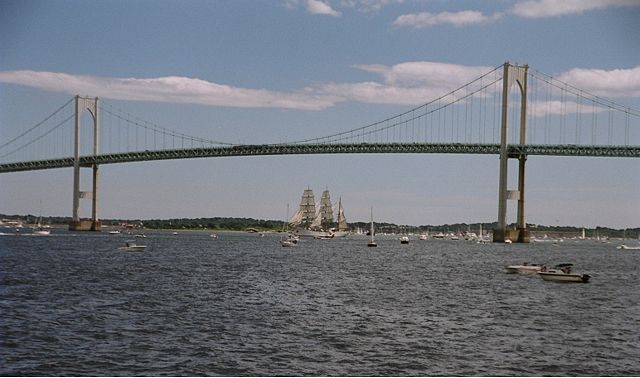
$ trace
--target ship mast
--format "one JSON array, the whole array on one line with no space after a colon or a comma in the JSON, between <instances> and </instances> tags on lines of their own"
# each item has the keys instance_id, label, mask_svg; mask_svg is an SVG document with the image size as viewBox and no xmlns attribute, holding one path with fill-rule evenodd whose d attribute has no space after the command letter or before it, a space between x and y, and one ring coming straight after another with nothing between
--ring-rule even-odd
<instances>
[{"instance_id":1,"label":"ship mast","mask_svg":"<svg viewBox=\"0 0 640 378\"><path fill-rule=\"evenodd\" d=\"M315 198L312 190L309 188L304 190L301 201L300 206L300 210L302 214L302 218L301 220L304 225L307 226L312 223L316 215Z\"/></svg>"}]
</instances>

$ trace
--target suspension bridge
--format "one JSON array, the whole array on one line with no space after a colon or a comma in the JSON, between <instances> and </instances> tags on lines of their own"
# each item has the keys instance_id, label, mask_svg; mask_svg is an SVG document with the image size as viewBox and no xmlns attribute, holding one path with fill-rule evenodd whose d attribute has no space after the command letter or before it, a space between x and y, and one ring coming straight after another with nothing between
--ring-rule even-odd
<instances>
[{"instance_id":1,"label":"suspension bridge","mask_svg":"<svg viewBox=\"0 0 640 378\"><path fill-rule=\"evenodd\" d=\"M500 156L498 202L498 225L494 232L494 241L528 242L529 236L524 216L525 190L525 168L527 157L535 155L590 157L640 158L640 111L592 94L528 67L507 62L468 83L422 105L383 120L330 135L283 143L237 144L192 136L146 121L97 98L75 96L38 123L0 145L0 173L74 167L73 200L71 230L100 230L101 226L98 216L98 169L99 165L143 161L216 157L306 154L425 153L452 154L494 154ZM516 229L506 229L507 200L519 201ZM92 192L80 191L80 168L90 168L93 172ZM508 159L518 160L517 189L508 190ZM79 219L79 207L81 198L92 199L92 215L90 220ZM93 125L88 134L80 122L85 111L91 115Z\"/></svg>"}]
</instances>

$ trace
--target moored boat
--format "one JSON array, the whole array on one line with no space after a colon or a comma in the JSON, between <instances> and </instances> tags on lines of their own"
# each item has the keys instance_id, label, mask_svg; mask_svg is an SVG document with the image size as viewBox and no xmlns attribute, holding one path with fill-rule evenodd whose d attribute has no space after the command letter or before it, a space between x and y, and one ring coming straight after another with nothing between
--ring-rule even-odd
<instances>
[{"instance_id":1,"label":"moored boat","mask_svg":"<svg viewBox=\"0 0 640 378\"><path fill-rule=\"evenodd\" d=\"M515 274L519 273L526 274L533 274L537 273L542 270L543 265L539 264L531 264L527 262L525 262L521 265L514 265L508 266L506 267L507 273Z\"/></svg>"},{"instance_id":2,"label":"moored boat","mask_svg":"<svg viewBox=\"0 0 640 378\"><path fill-rule=\"evenodd\" d=\"M369 247L377 247L377 244L374 239L375 232L374 231L373 212L373 206L371 209L371 214L370 233L370 240L367 245Z\"/></svg>"},{"instance_id":3,"label":"moored boat","mask_svg":"<svg viewBox=\"0 0 640 378\"><path fill-rule=\"evenodd\" d=\"M132 241L128 241L124 244L126 245L120 249L122 249L128 251L135 251L140 252L145 250L147 246L146 245L136 244L136 243Z\"/></svg>"},{"instance_id":4,"label":"moored boat","mask_svg":"<svg viewBox=\"0 0 640 378\"><path fill-rule=\"evenodd\" d=\"M640 250L640 246L628 246L624 244L623 244L619 246L618 245L617 249L628 250Z\"/></svg>"}]
</instances>

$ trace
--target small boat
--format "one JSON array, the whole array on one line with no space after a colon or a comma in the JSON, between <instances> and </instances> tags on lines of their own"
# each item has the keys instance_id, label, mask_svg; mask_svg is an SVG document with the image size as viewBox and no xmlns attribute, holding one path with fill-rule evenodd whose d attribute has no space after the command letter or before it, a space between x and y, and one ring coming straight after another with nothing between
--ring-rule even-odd
<instances>
[{"instance_id":1,"label":"small boat","mask_svg":"<svg viewBox=\"0 0 640 378\"><path fill-rule=\"evenodd\" d=\"M146 245L136 244L136 243L132 241L128 241L125 243L125 247L122 247L121 249L129 251L144 251L147 246Z\"/></svg>"},{"instance_id":2,"label":"small boat","mask_svg":"<svg viewBox=\"0 0 640 378\"><path fill-rule=\"evenodd\" d=\"M426 234L422 234L419 236L419 240L428 240L428 235Z\"/></svg>"},{"instance_id":3,"label":"small boat","mask_svg":"<svg viewBox=\"0 0 640 378\"><path fill-rule=\"evenodd\" d=\"M41 223L42 218L41 214L40 214L37 220L37 222L32 231L34 235L40 235L44 236L46 235L50 235L50 229L47 227L43 227ZM40 207L42 207L42 203L40 200Z\"/></svg>"},{"instance_id":4,"label":"small boat","mask_svg":"<svg viewBox=\"0 0 640 378\"><path fill-rule=\"evenodd\" d=\"M369 247L377 247L377 244L374 239L374 232L373 213L373 208L371 208L371 217L370 232L370 236L371 238L367 245Z\"/></svg>"},{"instance_id":5,"label":"small boat","mask_svg":"<svg viewBox=\"0 0 640 378\"><path fill-rule=\"evenodd\" d=\"M118 230L112 230L107 233L113 235L121 234L122 233Z\"/></svg>"},{"instance_id":6,"label":"small boat","mask_svg":"<svg viewBox=\"0 0 640 378\"><path fill-rule=\"evenodd\" d=\"M282 247L292 247L296 246L298 241L298 237L293 235L289 234L287 239L282 238L280 241ZM289 204L287 204L287 213L284 221L282 231L283 233L288 231L286 226L287 226L286 218L287 220L288 218L289 208Z\"/></svg>"},{"instance_id":7,"label":"small boat","mask_svg":"<svg viewBox=\"0 0 640 378\"><path fill-rule=\"evenodd\" d=\"M621 245L617 247L617 249L628 250L640 250L640 246L634 246L636 247L630 246L628 246L624 244Z\"/></svg>"},{"instance_id":8,"label":"small boat","mask_svg":"<svg viewBox=\"0 0 640 378\"><path fill-rule=\"evenodd\" d=\"M400 238L400 243L403 244L409 244L409 237L407 236L403 236L401 237Z\"/></svg>"},{"instance_id":9,"label":"small boat","mask_svg":"<svg viewBox=\"0 0 640 378\"><path fill-rule=\"evenodd\" d=\"M548 269L543 266L540 272L537 273L543 280L548 281L560 282L569 283L587 283L591 276L587 274L580 274L572 273L571 271L573 264L557 264L553 269Z\"/></svg>"},{"instance_id":10,"label":"small boat","mask_svg":"<svg viewBox=\"0 0 640 378\"><path fill-rule=\"evenodd\" d=\"M296 244L295 240L291 239L284 239L280 241L282 247L292 247L296 246Z\"/></svg>"},{"instance_id":11,"label":"small boat","mask_svg":"<svg viewBox=\"0 0 640 378\"><path fill-rule=\"evenodd\" d=\"M439 233L432 236L432 238L441 240L445 239L445 237L444 233L440 232Z\"/></svg>"},{"instance_id":12,"label":"small boat","mask_svg":"<svg viewBox=\"0 0 640 378\"><path fill-rule=\"evenodd\" d=\"M537 273L542 270L543 266L544 265L538 264L531 264L527 262L525 262L521 265L514 265L508 266L506 267L507 273L515 274L519 273L526 274L533 274Z\"/></svg>"}]
</instances>

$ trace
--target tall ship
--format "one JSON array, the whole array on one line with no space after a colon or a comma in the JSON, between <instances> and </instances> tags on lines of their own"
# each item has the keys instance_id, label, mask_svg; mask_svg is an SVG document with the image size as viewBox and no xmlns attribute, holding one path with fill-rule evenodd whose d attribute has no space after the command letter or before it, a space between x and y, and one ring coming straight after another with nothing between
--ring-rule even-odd
<instances>
[{"instance_id":1,"label":"tall ship","mask_svg":"<svg viewBox=\"0 0 640 378\"><path fill-rule=\"evenodd\" d=\"M329 190L323 191L320 201L316 205L314 194L312 189L308 188L304 190L298 210L292 217L289 222L293 228L293 233L301 237L327 238L340 237L346 237L349 233L349 229L341 202L341 197L338 202L337 221L334 217L334 211L330 196Z\"/></svg>"}]
</instances>

